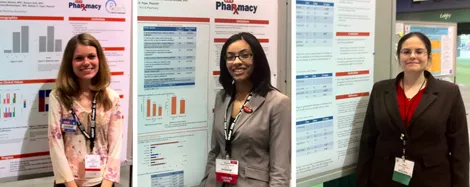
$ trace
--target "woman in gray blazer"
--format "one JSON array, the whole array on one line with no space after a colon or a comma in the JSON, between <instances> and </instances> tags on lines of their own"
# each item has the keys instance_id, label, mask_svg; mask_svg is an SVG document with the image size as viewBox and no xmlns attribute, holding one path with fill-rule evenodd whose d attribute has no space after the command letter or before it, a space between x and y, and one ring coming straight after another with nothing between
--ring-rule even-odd
<instances>
[{"instance_id":1,"label":"woman in gray blazer","mask_svg":"<svg viewBox=\"0 0 470 187\"><path fill-rule=\"evenodd\" d=\"M281 93L271 85L271 75L269 65L264 50L256 37L248 33L240 33L234 35L227 40L222 49L220 56L220 74L219 81L224 88L217 95L215 104L211 146L207 162L206 170L200 186L207 187L227 187L234 186L248 187L252 186L261 187L282 187L289 186L291 170L291 102L289 98Z\"/></svg>"}]
</instances>

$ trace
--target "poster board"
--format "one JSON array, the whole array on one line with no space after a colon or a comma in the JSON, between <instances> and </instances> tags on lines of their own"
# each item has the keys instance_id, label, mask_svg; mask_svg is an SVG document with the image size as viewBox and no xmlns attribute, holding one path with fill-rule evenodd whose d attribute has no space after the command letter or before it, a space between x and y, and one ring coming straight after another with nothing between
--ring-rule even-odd
<instances>
[{"instance_id":1,"label":"poster board","mask_svg":"<svg viewBox=\"0 0 470 187\"><path fill-rule=\"evenodd\" d=\"M295 166L297 170L295 174L296 186L301 187L308 187L345 176L354 173L357 161L358 145L369 94L374 82L384 79L388 79L390 75L391 48L377 46L392 46L392 26L394 19L396 2L392 0L382 1L311 1L301 0L294 3L291 10L293 19L292 23L295 45L292 58L295 63L293 74L293 85L296 116L295 122L296 152Z\"/></svg>"},{"instance_id":2,"label":"poster board","mask_svg":"<svg viewBox=\"0 0 470 187\"><path fill-rule=\"evenodd\" d=\"M117 91L122 98L121 102L123 121L123 138L121 160L124 166L132 162L128 147L132 148L132 138L128 138L129 123L130 109L129 105L130 99L131 35L130 31L131 23L131 1L109 0L105 1L91 0L85 2L80 0L66 2L51 0L43 0L41 1L0 1L0 28L5 34L1 35L0 56L2 67L0 71L0 114L0 158L0 181L3 182L52 175L52 169L48 144L48 101L49 94L55 87L55 82L64 50L69 39L76 34L84 32L90 33L99 40L103 48L112 73L111 88Z\"/></svg>"},{"instance_id":3,"label":"poster board","mask_svg":"<svg viewBox=\"0 0 470 187\"><path fill-rule=\"evenodd\" d=\"M134 92L137 97L136 102L137 134L136 153L139 161L134 167L137 180L136 186L145 186L164 184L171 186L198 186L204 174L210 143L212 128L212 114L216 93L222 88L218 82L220 51L227 38L236 33L243 32L249 32L255 35L260 41L267 55L272 75L272 85L277 86L279 79L285 82L284 78L279 78L278 70L279 45L286 43L278 42L279 37L278 32L278 10L281 2L268 0L252 1L247 0L205 1L162 1L158 3L142 0L138 0L136 9L137 19L136 31L137 39L136 46L137 60L135 64L137 84ZM235 10L231 7L242 7ZM161 68L165 68L166 75Z\"/></svg>"},{"instance_id":4,"label":"poster board","mask_svg":"<svg viewBox=\"0 0 470 187\"><path fill-rule=\"evenodd\" d=\"M396 29L394 34L398 36L395 45L395 53L399 41L402 36L411 32L421 32L427 36L431 40L432 50L432 58L430 67L427 69L436 77L455 77L456 66L457 48L457 24L455 23L432 22L412 21L400 21L398 19L395 25ZM399 65L398 61L398 57L394 53L396 65ZM395 75L401 72L401 68L397 68L398 72L394 72Z\"/></svg>"}]
</instances>

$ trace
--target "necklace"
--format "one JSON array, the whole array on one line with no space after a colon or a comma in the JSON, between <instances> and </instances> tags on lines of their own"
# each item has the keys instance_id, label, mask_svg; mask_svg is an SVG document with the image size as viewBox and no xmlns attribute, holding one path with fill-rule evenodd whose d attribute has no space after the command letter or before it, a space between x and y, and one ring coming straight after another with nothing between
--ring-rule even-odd
<instances>
[{"instance_id":1,"label":"necklace","mask_svg":"<svg viewBox=\"0 0 470 187\"><path fill-rule=\"evenodd\" d=\"M404 78L403 77L402 82L403 92L408 101L410 101L412 99L420 92L424 85L426 81L426 79L424 79L424 80L418 91L415 95L412 96L414 97L408 98L410 97L406 97L405 88L404 82Z\"/></svg>"},{"instance_id":2,"label":"necklace","mask_svg":"<svg viewBox=\"0 0 470 187\"><path fill-rule=\"evenodd\" d=\"M244 101L248 98L249 94L244 95L246 96L241 96L241 94L236 94L235 99L237 102L246 102Z\"/></svg>"}]
</instances>

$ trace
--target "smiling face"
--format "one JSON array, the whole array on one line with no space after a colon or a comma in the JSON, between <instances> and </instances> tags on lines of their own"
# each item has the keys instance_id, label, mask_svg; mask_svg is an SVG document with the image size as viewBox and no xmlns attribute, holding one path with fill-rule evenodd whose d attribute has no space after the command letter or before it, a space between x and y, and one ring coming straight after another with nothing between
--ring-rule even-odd
<instances>
[{"instance_id":1,"label":"smiling face","mask_svg":"<svg viewBox=\"0 0 470 187\"><path fill-rule=\"evenodd\" d=\"M430 64L429 63L429 52L428 52L424 43L421 39L415 36L408 38L404 43L403 42L402 48L400 51L400 64L404 71L407 72L421 72L427 69Z\"/></svg>"},{"instance_id":2,"label":"smiling face","mask_svg":"<svg viewBox=\"0 0 470 187\"><path fill-rule=\"evenodd\" d=\"M246 41L242 40L238 40L228 46L226 54L226 65L229 72L233 79L237 82L249 81L253 70L253 54L252 50L250 46Z\"/></svg>"},{"instance_id":3,"label":"smiling face","mask_svg":"<svg viewBox=\"0 0 470 187\"><path fill-rule=\"evenodd\" d=\"M98 57L96 48L92 46L88 46L80 44L77 44L77 46L74 52L72 63L74 74L81 80L91 80L98 73L99 67L99 59Z\"/></svg>"}]
</instances>

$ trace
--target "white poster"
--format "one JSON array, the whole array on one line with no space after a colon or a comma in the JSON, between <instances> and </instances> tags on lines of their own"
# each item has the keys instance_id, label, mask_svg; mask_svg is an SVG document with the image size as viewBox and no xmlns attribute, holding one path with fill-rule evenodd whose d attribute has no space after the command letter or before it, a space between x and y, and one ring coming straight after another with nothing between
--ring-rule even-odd
<instances>
[{"instance_id":1,"label":"white poster","mask_svg":"<svg viewBox=\"0 0 470 187\"><path fill-rule=\"evenodd\" d=\"M339 170L343 167L354 165L357 159L358 145L369 94L373 84L375 12L375 0L326 0L322 1L296 0L296 7L296 125L296 176L298 180L309 178L320 173L327 173L333 170Z\"/></svg>"},{"instance_id":2,"label":"white poster","mask_svg":"<svg viewBox=\"0 0 470 187\"><path fill-rule=\"evenodd\" d=\"M222 1L199 1L195 0L177 1L164 1L138 0L137 4L138 8L137 41L138 61L136 65L137 69L138 125L137 129L138 139L137 151L138 155L138 185L143 187L150 186L196 186L200 183L205 171L207 155L210 148L210 137L212 130L212 113L216 92L222 88L217 79L220 73L219 63L222 45L231 35L241 32L248 32L254 34L260 41L267 55L271 67L272 83L276 84L277 74L277 14L278 6L275 1L266 0L253 2L248 0ZM177 150L180 155L193 155L190 157L174 157L173 151ZM155 150L159 155L151 155L148 150ZM164 142L179 142L168 144Z\"/></svg>"}]
</instances>

